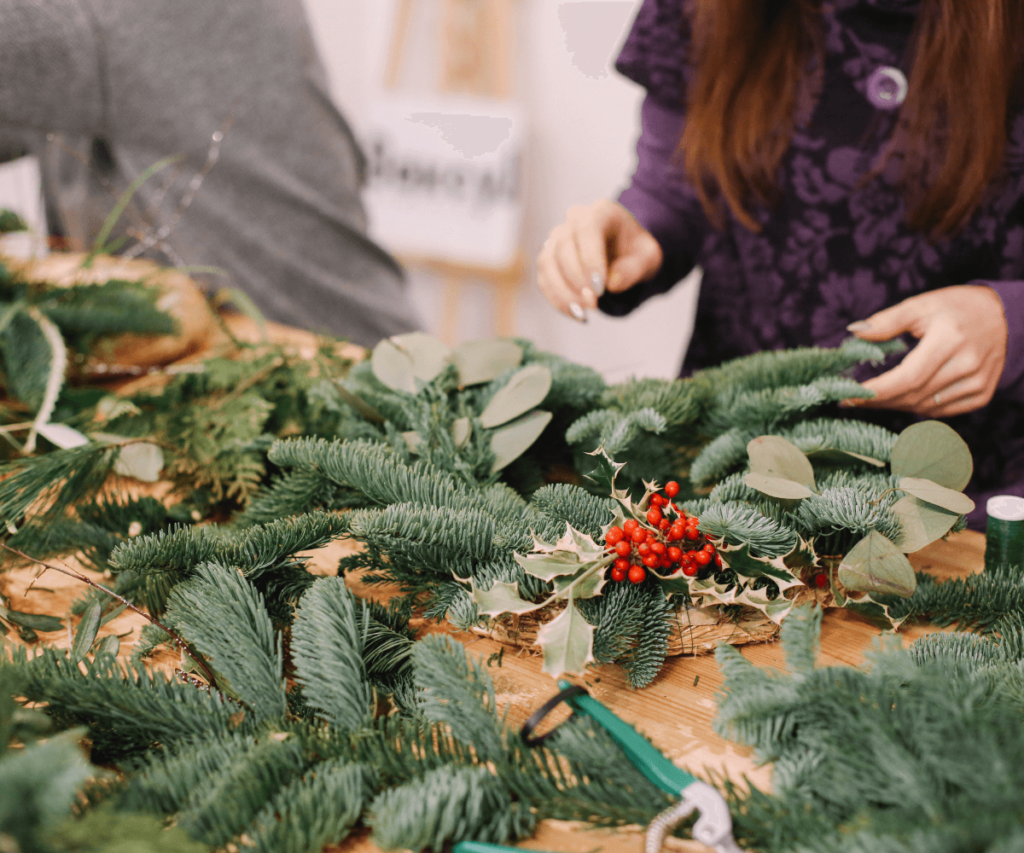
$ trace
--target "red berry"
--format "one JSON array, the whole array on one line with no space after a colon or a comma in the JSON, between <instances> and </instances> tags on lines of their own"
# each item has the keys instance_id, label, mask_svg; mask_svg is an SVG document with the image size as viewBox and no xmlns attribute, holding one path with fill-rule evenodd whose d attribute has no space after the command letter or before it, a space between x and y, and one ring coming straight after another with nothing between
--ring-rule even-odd
<instances>
[{"instance_id":1,"label":"red berry","mask_svg":"<svg viewBox=\"0 0 1024 853\"><path fill-rule=\"evenodd\" d=\"M664 532L670 530L671 526L670 520L664 517L660 522L658 526L660 531Z\"/></svg>"},{"instance_id":2,"label":"red berry","mask_svg":"<svg viewBox=\"0 0 1024 853\"><path fill-rule=\"evenodd\" d=\"M638 527L631 533L631 538L634 543L640 543L646 541L648 530Z\"/></svg>"},{"instance_id":3,"label":"red berry","mask_svg":"<svg viewBox=\"0 0 1024 853\"><path fill-rule=\"evenodd\" d=\"M630 542L624 540L617 543L614 547L615 553L620 557L628 557L632 551L632 546Z\"/></svg>"},{"instance_id":4,"label":"red berry","mask_svg":"<svg viewBox=\"0 0 1024 853\"><path fill-rule=\"evenodd\" d=\"M651 506L657 506L659 507L665 504L665 499L661 495L657 493L653 493L650 497L650 502Z\"/></svg>"},{"instance_id":5,"label":"red berry","mask_svg":"<svg viewBox=\"0 0 1024 853\"><path fill-rule=\"evenodd\" d=\"M623 530L626 535L630 535L639 527L639 523L635 518L630 518L625 521L622 527Z\"/></svg>"},{"instance_id":6,"label":"red berry","mask_svg":"<svg viewBox=\"0 0 1024 853\"><path fill-rule=\"evenodd\" d=\"M651 552L651 545L646 541L639 544L636 549L640 556L644 557L648 556Z\"/></svg>"},{"instance_id":7,"label":"red berry","mask_svg":"<svg viewBox=\"0 0 1024 853\"><path fill-rule=\"evenodd\" d=\"M658 566L660 562L659 556L655 554L649 554L642 559L643 564L649 568L654 568Z\"/></svg>"},{"instance_id":8,"label":"red berry","mask_svg":"<svg viewBox=\"0 0 1024 853\"><path fill-rule=\"evenodd\" d=\"M710 554L714 554L716 551L714 544L710 542L708 542L703 546L702 550Z\"/></svg>"},{"instance_id":9,"label":"red berry","mask_svg":"<svg viewBox=\"0 0 1024 853\"><path fill-rule=\"evenodd\" d=\"M624 571L628 571L629 566L631 562L625 557L618 557L614 562L614 567L621 569Z\"/></svg>"},{"instance_id":10,"label":"red berry","mask_svg":"<svg viewBox=\"0 0 1024 853\"><path fill-rule=\"evenodd\" d=\"M685 534L685 526L673 524L670 528L667 534L668 541L678 541L684 538Z\"/></svg>"},{"instance_id":11,"label":"red berry","mask_svg":"<svg viewBox=\"0 0 1024 853\"><path fill-rule=\"evenodd\" d=\"M828 579L826 573L820 573L815 576L814 580L815 586L819 588L825 588L828 584Z\"/></svg>"},{"instance_id":12,"label":"red berry","mask_svg":"<svg viewBox=\"0 0 1024 853\"><path fill-rule=\"evenodd\" d=\"M665 484L664 491L669 498L673 498L677 496L680 490L680 484L676 481L670 481Z\"/></svg>"},{"instance_id":13,"label":"red berry","mask_svg":"<svg viewBox=\"0 0 1024 853\"><path fill-rule=\"evenodd\" d=\"M612 581L619 582L625 580L628 574L628 569L623 569L617 566L612 569L611 575Z\"/></svg>"},{"instance_id":14,"label":"red berry","mask_svg":"<svg viewBox=\"0 0 1024 853\"><path fill-rule=\"evenodd\" d=\"M697 551L693 553L693 559L696 564L700 566L705 566L709 564L713 556L704 551Z\"/></svg>"},{"instance_id":15,"label":"red berry","mask_svg":"<svg viewBox=\"0 0 1024 853\"><path fill-rule=\"evenodd\" d=\"M698 567L694 563L685 562L682 567L682 571L685 576L689 577L693 577L697 575L698 571Z\"/></svg>"},{"instance_id":16,"label":"red berry","mask_svg":"<svg viewBox=\"0 0 1024 853\"><path fill-rule=\"evenodd\" d=\"M685 538L690 541L695 541L701 536L696 526L687 526L685 533Z\"/></svg>"},{"instance_id":17,"label":"red berry","mask_svg":"<svg viewBox=\"0 0 1024 853\"><path fill-rule=\"evenodd\" d=\"M661 556L659 563L659 568L663 570L667 570L672 568L673 564L671 560L666 556Z\"/></svg>"},{"instance_id":18,"label":"red berry","mask_svg":"<svg viewBox=\"0 0 1024 853\"><path fill-rule=\"evenodd\" d=\"M716 567L721 568L723 567L723 562L720 554L716 553L714 556L714 560Z\"/></svg>"},{"instance_id":19,"label":"red berry","mask_svg":"<svg viewBox=\"0 0 1024 853\"><path fill-rule=\"evenodd\" d=\"M635 584L641 583L646 577L646 572L644 568L633 564L628 573L629 581Z\"/></svg>"},{"instance_id":20,"label":"red berry","mask_svg":"<svg viewBox=\"0 0 1024 853\"><path fill-rule=\"evenodd\" d=\"M605 541L609 546L613 546L624 538L624 532L620 527L614 526L605 533Z\"/></svg>"},{"instance_id":21,"label":"red berry","mask_svg":"<svg viewBox=\"0 0 1024 853\"><path fill-rule=\"evenodd\" d=\"M651 552L656 553L659 557L665 555L667 551L667 547L664 543L656 541L649 546Z\"/></svg>"},{"instance_id":22,"label":"red berry","mask_svg":"<svg viewBox=\"0 0 1024 853\"><path fill-rule=\"evenodd\" d=\"M660 524L663 516L660 508L656 506L648 510L646 517L648 522L652 525L656 526Z\"/></svg>"},{"instance_id":23,"label":"red berry","mask_svg":"<svg viewBox=\"0 0 1024 853\"><path fill-rule=\"evenodd\" d=\"M680 562L683 553L681 549L675 546L672 546L667 548L667 555L670 560L676 563Z\"/></svg>"}]
</instances>

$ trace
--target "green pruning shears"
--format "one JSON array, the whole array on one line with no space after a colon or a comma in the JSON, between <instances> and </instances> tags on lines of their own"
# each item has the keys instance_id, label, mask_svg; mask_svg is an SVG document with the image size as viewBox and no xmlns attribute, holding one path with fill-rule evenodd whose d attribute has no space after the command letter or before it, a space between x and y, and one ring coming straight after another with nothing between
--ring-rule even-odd
<instances>
[{"instance_id":1,"label":"green pruning shears","mask_svg":"<svg viewBox=\"0 0 1024 853\"><path fill-rule=\"evenodd\" d=\"M560 703L566 702L575 714L589 716L604 728L633 764L648 780L667 793L680 795L680 800L655 818L649 826L645 838L644 853L660 853L665 836L696 809L701 814L692 830L693 838L723 853L743 853L733 838L731 817L725 800L719 791L678 767L657 750L632 727L587 693L584 688L559 680L560 692L538 709L523 726L522 737L527 746L535 746L551 736L555 729L534 738L532 733L545 717ZM463 842L455 845L455 853L496 853L509 850L501 846L475 842Z\"/></svg>"}]
</instances>

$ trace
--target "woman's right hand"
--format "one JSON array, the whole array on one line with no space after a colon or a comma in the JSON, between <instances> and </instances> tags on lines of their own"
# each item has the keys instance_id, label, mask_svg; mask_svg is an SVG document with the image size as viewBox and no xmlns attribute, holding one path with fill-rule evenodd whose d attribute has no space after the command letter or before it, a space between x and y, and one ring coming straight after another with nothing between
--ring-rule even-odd
<instances>
[{"instance_id":1,"label":"woman's right hand","mask_svg":"<svg viewBox=\"0 0 1024 853\"><path fill-rule=\"evenodd\" d=\"M620 292L654 276L662 265L663 255L659 243L634 217L627 209L617 202L602 199L589 205L574 206L568 210L565 221L552 230L538 257L538 284L550 303L564 313L581 321L585 319L585 309L595 309L598 297L603 291Z\"/></svg>"}]
</instances>

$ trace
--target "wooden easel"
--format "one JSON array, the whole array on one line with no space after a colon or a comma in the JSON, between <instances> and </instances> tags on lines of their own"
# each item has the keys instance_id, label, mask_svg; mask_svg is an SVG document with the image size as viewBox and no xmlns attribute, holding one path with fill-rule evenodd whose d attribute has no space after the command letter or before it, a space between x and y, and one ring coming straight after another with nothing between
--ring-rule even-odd
<instances>
[{"instance_id":1,"label":"wooden easel","mask_svg":"<svg viewBox=\"0 0 1024 853\"><path fill-rule=\"evenodd\" d=\"M435 0L441 3L441 70L437 89L443 93L457 93L508 99L512 93L514 14L515 0ZM500 268L464 264L426 256L401 256L405 265L428 269L444 281L441 339L450 345L456 344L464 288L472 281L486 281L494 287L495 330L499 337L514 336L517 301L526 266L522 251L518 250L510 263ZM403 60L407 52L415 0L398 0L387 60L384 83L386 89L395 90L399 85Z\"/></svg>"}]
</instances>

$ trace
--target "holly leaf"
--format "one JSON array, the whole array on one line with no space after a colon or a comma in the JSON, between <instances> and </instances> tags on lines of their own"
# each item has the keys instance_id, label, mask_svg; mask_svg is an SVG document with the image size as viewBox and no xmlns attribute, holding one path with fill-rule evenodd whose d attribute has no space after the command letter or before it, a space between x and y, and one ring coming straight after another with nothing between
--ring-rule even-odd
<instances>
[{"instance_id":1,"label":"holly leaf","mask_svg":"<svg viewBox=\"0 0 1024 853\"><path fill-rule=\"evenodd\" d=\"M556 594L559 599L568 597L571 589L571 598L578 599L590 598L600 595L607 580L603 566L599 567L599 563L588 563L583 566L572 576L564 576L555 578L553 582Z\"/></svg>"},{"instance_id":2,"label":"holly leaf","mask_svg":"<svg viewBox=\"0 0 1024 853\"><path fill-rule=\"evenodd\" d=\"M451 357L458 369L460 385L464 387L492 381L522 363L523 351L521 347L509 340L499 339L488 339L462 343L452 351Z\"/></svg>"},{"instance_id":3,"label":"holly leaf","mask_svg":"<svg viewBox=\"0 0 1024 853\"><path fill-rule=\"evenodd\" d=\"M585 476L596 484L602 493L618 497L614 485L617 474L624 468L626 463L618 463L610 458L602 445L595 450L586 454L595 458L594 466Z\"/></svg>"},{"instance_id":4,"label":"holly leaf","mask_svg":"<svg viewBox=\"0 0 1024 853\"><path fill-rule=\"evenodd\" d=\"M548 581L561 576L575 574L581 568L581 562L578 555L568 552L557 552L553 553L534 553L523 555L517 553L513 555L515 560L527 574Z\"/></svg>"},{"instance_id":5,"label":"holly leaf","mask_svg":"<svg viewBox=\"0 0 1024 853\"><path fill-rule=\"evenodd\" d=\"M520 418L493 431L491 438L491 449L495 457L491 470L492 475L516 459L533 444L544 430L553 416L550 412L534 409Z\"/></svg>"},{"instance_id":6,"label":"holly leaf","mask_svg":"<svg viewBox=\"0 0 1024 853\"><path fill-rule=\"evenodd\" d=\"M413 394L417 392L412 359L409 354L399 347L389 339L384 339L375 346L371 355L371 365L374 376L384 385L393 390Z\"/></svg>"},{"instance_id":7,"label":"holly leaf","mask_svg":"<svg viewBox=\"0 0 1024 853\"><path fill-rule=\"evenodd\" d=\"M508 422L541 404L547 396L552 384L551 370L542 364L530 364L515 373L505 385L495 393L479 417L481 424L486 428L492 428Z\"/></svg>"},{"instance_id":8,"label":"holly leaf","mask_svg":"<svg viewBox=\"0 0 1024 853\"><path fill-rule=\"evenodd\" d=\"M801 499L809 497L813 494L809 487L799 482L765 474L750 472L744 476L744 483L749 487L769 496L784 499Z\"/></svg>"},{"instance_id":9,"label":"holly leaf","mask_svg":"<svg viewBox=\"0 0 1024 853\"><path fill-rule=\"evenodd\" d=\"M973 472L973 460L966 442L947 424L933 420L913 424L901 432L893 448L890 459L892 473L901 477L927 479L953 490L962 491L969 481Z\"/></svg>"},{"instance_id":10,"label":"holly leaf","mask_svg":"<svg viewBox=\"0 0 1024 853\"><path fill-rule=\"evenodd\" d=\"M536 644L543 650L543 664L542 671L556 678L567 672L577 674L581 673L588 664L594 661L593 650L594 627L589 624L574 604L571 595L567 606L558 616L542 626L538 633Z\"/></svg>"},{"instance_id":11,"label":"holly leaf","mask_svg":"<svg viewBox=\"0 0 1024 853\"><path fill-rule=\"evenodd\" d=\"M786 556L770 559L751 556L749 542L734 548L723 545L718 545L718 552L721 556L724 566L732 569L744 579L751 580L761 577L769 577L777 583L781 591L802 584L785 562ZM800 542L790 554L795 553L804 543Z\"/></svg>"},{"instance_id":12,"label":"holly leaf","mask_svg":"<svg viewBox=\"0 0 1024 853\"><path fill-rule=\"evenodd\" d=\"M940 485L931 480L911 477L902 477L897 484L897 488L921 500L960 515L970 513L975 507L974 502L960 491L956 491Z\"/></svg>"},{"instance_id":13,"label":"holly leaf","mask_svg":"<svg viewBox=\"0 0 1024 853\"><path fill-rule=\"evenodd\" d=\"M909 613L899 618L893 617L890 612L890 606L874 600L870 595L866 595L856 600L847 599L843 606L847 609L858 614L872 624L883 630L897 630L908 617Z\"/></svg>"},{"instance_id":14,"label":"holly leaf","mask_svg":"<svg viewBox=\"0 0 1024 853\"><path fill-rule=\"evenodd\" d=\"M813 468L806 455L793 444L780 436L766 435L752 439L747 446L751 472L792 481L815 490L815 482Z\"/></svg>"},{"instance_id":15,"label":"holly leaf","mask_svg":"<svg viewBox=\"0 0 1024 853\"><path fill-rule=\"evenodd\" d=\"M839 582L848 590L910 597L916 588L916 579L913 568L900 549L887 538L873 529L844 557L839 566L838 573Z\"/></svg>"},{"instance_id":16,"label":"holly leaf","mask_svg":"<svg viewBox=\"0 0 1024 853\"><path fill-rule=\"evenodd\" d=\"M421 332L413 332L391 336L390 341L409 357L413 377L427 383L437 376L444 368L451 357L451 350L437 338Z\"/></svg>"},{"instance_id":17,"label":"holly leaf","mask_svg":"<svg viewBox=\"0 0 1024 853\"><path fill-rule=\"evenodd\" d=\"M908 494L895 503L891 508L892 513L899 519L901 527L900 533L894 543L903 553L912 553L945 536L959 517L958 513L952 512Z\"/></svg>"},{"instance_id":18,"label":"holly leaf","mask_svg":"<svg viewBox=\"0 0 1024 853\"><path fill-rule=\"evenodd\" d=\"M489 589L485 590L476 588L474 580L470 579L472 591L471 597L481 613L495 617L506 613L521 614L531 612L540 608L543 604L537 604L523 600L520 596L517 582L509 583L495 581Z\"/></svg>"},{"instance_id":19,"label":"holly leaf","mask_svg":"<svg viewBox=\"0 0 1024 853\"><path fill-rule=\"evenodd\" d=\"M793 608L794 602L779 594L773 599L769 598L767 588L755 589L746 587L734 597L735 603L751 607L765 614L766 617L776 624L780 624Z\"/></svg>"}]
</instances>

